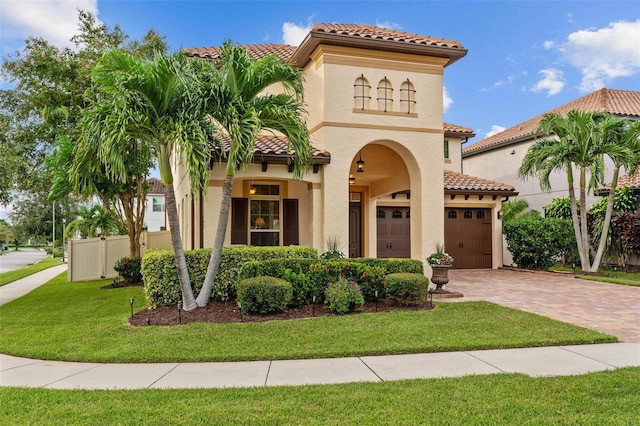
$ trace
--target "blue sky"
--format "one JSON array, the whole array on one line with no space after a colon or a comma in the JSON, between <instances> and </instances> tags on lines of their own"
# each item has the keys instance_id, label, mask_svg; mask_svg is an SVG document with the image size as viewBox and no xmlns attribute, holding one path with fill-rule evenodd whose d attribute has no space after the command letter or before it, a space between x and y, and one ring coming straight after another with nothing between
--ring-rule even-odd
<instances>
[{"instance_id":1,"label":"blue sky","mask_svg":"<svg viewBox=\"0 0 640 426\"><path fill-rule=\"evenodd\" d=\"M445 70L446 106L445 121L472 128L478 135L469 142L480 141L492 132L512 126L603 87L640 91L640 1L268 1L38 0L1 0L0 5L0 35L2 57L23 47L25 38L30 35L40 36L59 46L72 46L68 41L76 29L77 20L76 7L95 12L99 20L111 27L117 24L133 38L138 38L151 28L166 36L172 50L217 45L228 39L238 44L261 43L282 43L297 44L313 23L353 23L378 25L418 34L457 40L468 50L468 55Z\"/></svg>"}]
</instances>

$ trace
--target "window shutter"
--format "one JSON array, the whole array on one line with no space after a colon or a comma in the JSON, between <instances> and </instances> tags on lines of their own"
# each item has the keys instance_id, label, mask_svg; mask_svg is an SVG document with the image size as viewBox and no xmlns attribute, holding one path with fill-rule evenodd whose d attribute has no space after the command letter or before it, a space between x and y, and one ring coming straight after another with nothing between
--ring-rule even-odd
<instances>
[{"instance_id":1,"label":"window shutter","mask_svg":"<svg viewBox=\"0 0 640 426\"><path fill-rule=\"evenodd\" d=\"M232 218L231 223L232 230L231 231L231 244L247 244L248 224L248 198L232 198L232 207L231 214Z\"/></svg>"},{"instance_id":2,"label":"window shutter","mask_svg":"<svg viewBox=\"0 0 640 426\"><path fill-rule=\"evenodd\" d=\"M283 223L284 227L283 232L283 246L295 245L299 245L299 229L298 206L298 199L283 199Z\"/></svg>"}]
</instances>

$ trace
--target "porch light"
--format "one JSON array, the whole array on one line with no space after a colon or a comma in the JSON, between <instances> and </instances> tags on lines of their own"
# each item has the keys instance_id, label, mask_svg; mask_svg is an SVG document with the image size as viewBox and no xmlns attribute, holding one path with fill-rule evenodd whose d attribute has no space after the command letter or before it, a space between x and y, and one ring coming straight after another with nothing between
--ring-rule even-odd
<instances>
[{"instance_id":1,"label":"porch light","mask_svg":"<svg viewBox=\"0 0 640 426\"><path fill-rule=\"evenodd\" d=\"M356 170L358 172L364 172L364 166L365 162L363 161L361 156L361 152L360 151L359 160L355 163L357 163L357 167Z\"/></svg>"},{"instance_id":2,"label":"porch light","mask_svg":"<svg viewBox=\"0 0 640 426\"><path fill-rule=\"evenodd\" d=\"M250 195L255 195L257 191L256 187L252 185L251 184L249 191Z\"/></svg>"},{"instance_id":3,"label":"porch light","mask_svg":"<svg viewBox=\"0 0 640 426\"><path fill-rule=\"evenodd\" d=\"M355 185L355 182L356 180L354 176L350 174L349 177L349 185Z\"/></svg>"},{"instance_id":4,"label":"porch light","mask_svg":"<svg viewBox=\"0 0 640 426\"><path fill-rule=\"evenodd\" d=\"M502 219L504 215L504 214L503 210L499 210L497 213L497 217L498 219Z\"/></svg>"}]
</instances>

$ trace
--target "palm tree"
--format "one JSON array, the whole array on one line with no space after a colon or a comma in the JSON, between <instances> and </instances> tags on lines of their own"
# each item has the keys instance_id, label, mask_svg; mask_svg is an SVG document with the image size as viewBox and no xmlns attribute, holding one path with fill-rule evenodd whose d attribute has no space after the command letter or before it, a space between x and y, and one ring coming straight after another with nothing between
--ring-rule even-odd
<instances>
[{"instance_id":1,"label":"palm tree","mask_svg":"<svg viewBox=\"0 0 640 426\"><path fill-rule=\"evenodd\" d=\"M312 158L312 154L307 126L303 118L303 86L300 72L274 55L265 56L257 60L252 60L244 48L230 45L227 41L220 50L219 60L216 65L217 73L208 75L201 73L204 78L202 87L208 87L210 91L205 97L208 101L207 110L221 132L215 140L220 147L222 135L229 140L229 150L227 155L222 200L214 244L204 283L196 301L199 307L203 307L208 304L214 280L217 274L229 216L233 179L239 166L250 162L253 155L255 139L263 130L275 131L282 134L288 138L288 152L292 154L290 161L293 166L294 178L300 178ZM265 89L274 84L282 85L285 93L279 94L264 93Z\"/></svg>"},{"instance_id":2,"label":"palm tree","mask_svg":"<svg viewBox=\"0 0 640 426\"><path fill-rule=\"evenodd\" d=\"M539 215L539 212L535 210L529 210L529 205L526 199L518 198L513 198L502 203L503 217L503 223L506 223L519 217L530 215Z\"/></svg>"},{"instance_id":3,"label":"palm tree","mask_svg":"<svg viewBox=\"0 0 640 426\"><path fill-rule=\"evenodd\" d=\"M194 60L190 60L180 53L169 55L157 55L152 60L142 59L120 50L113 50L103 56L92 73L93 81L103 93L102 97L87 111L83 120L83 136L92 145L99 146L98 156L110 178L125 183L127 179L126 165L129 148L133 140L147 148L158 162L161 180L164 185L167 216L171 233L172 244L182 295L184 310L191 310L197 307L189 279L180 231L170 158L174 155L184 157L188 168L192 192L205 186L211 152L206 142L213 129L212 122L202 115L203 102L194 84L197 80L193 74L197 70L203 70L203 65L193 66Z\"/></svg>"},{"instance_id":4,"label":"palm tree","mask_svg":"<svg viewBox=\"0 0 640 426\"><path fill-rule=\"evenodd\" d=\"M607 114L572 110L565 117L555 113L545 114L536 133L545 136L530 147L518 172L519 178L537 177L543 190L551 191L550 176L554 171L564 171L567 176L571 213L582 269L587 272L597 271L600 257L596 256L598 263L591 264L589 238L587 227L587 216L586 197L588 192L601 184L604 177L604 155L608 155L612 158L627 158L622 154L627 150L610 142L612 125L608 124ZM579 198L576 201L574 169L578 172Z\"/></svg>"}]
</instances>

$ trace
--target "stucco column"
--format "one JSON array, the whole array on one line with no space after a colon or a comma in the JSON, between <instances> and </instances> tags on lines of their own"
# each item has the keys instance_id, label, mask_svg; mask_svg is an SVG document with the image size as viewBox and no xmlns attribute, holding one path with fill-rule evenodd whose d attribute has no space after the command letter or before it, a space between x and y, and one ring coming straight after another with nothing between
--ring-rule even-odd
<instances>
[{"instance_id":1,"label":"stucco column","mask_svg":"<svg viewBox=\"0 0 640 426\"><path fill-rule=\"evenodd\" d=\"M322 201L323 222L324 224L320 247L326 247L326 239L330 237L339 239L340 243L340 250L344 253L348 253L349 243L349 196L348 173L348 164L345 169L332 164L326 168L323 176Z\"/></svg>"},{"instance_id":2,"label":"stucco column","mask_svg":"<svg viewBox=\"0 0 640 426\"><path fill-rule=\"evenodd\" d=\"M312 247L317 248L320 252L324 246L323 235L322 200L322 185L319 183L312 183L309 185L310 189L311 208L309 210L309 221L311 228L311 234L310 239Z\"/></svg>"}]
</instances>

